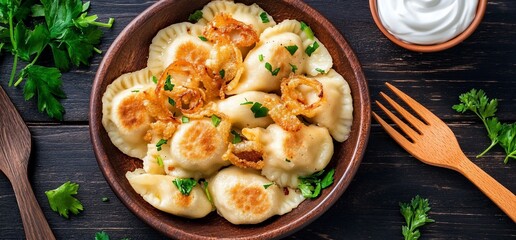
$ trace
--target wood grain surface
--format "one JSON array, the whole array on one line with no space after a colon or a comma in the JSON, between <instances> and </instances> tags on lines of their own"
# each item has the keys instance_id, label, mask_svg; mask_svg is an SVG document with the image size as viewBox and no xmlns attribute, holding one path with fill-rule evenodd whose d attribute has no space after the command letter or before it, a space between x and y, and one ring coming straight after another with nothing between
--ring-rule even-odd
<instances>
[{"instance_id":1,"label":"wood grain surface","mask_svg":"<svg viewBox=\"0 0 516 240\"><path fill-rule=\"evenodd\" d=\"M378 92L387 90L383 82L392 83L424 105L450 125L465 153L472 161L511 191L516 193L516 160L503 165L504 152L498 146L482 158L475 158L489 143L484 127L476 116L458 114L450 107L458 102L458 95L472 88L483 88L490 97L499 99L498 115L503 122L516 122L516 2L512 0L489 0L484 19L476 31L464 42L446 51L434 53L417 53L408 51L393 44L377 29L371 17L367 1L341 0L308 0L304 1L323 14L344 36L353 49L363 67L372 99L379 99ZM417 194L429 199L432 209L429 214L436 222L422 228L422 239L516 239L516 224L460 173L423 164L410 156L389 137L377 123L373 121L368 147L361 165L347 190L331 209L311 224L288 238L293 239L401 239L401 225L405 222L399 212L398 202L407 202ZM33 145L29 168L29 180L57 239L93 239L96 231L105 230L114 240L128 237L132 239L166 239L162 235L148 226L127 210L112 192L98 168L92 148L88 131L88 107L92 81L103 55L94 56L90 67L81 67L63 75L64 89L68 98L62 101L66 111L64 122L56 122L37 112L35 102L24 102L21 89L8 88L6 79L12 65L12 57L0 56L0 85L5 89L31 130ZM99 48L105 51L128 23L156 1L124 0L91 0L91 13L97 14L105 22L110 16L116 19L113 29L107 31ZM22 223L12 188L6 177L0 173L0 239L24 239ZM50 209L44 191L57 187L68 180L79 183L80 187L78 197L86 209L79 215L64 219ZM109 197L109 202L103 202L102 197Z\"/></svg>"}]
</instances>

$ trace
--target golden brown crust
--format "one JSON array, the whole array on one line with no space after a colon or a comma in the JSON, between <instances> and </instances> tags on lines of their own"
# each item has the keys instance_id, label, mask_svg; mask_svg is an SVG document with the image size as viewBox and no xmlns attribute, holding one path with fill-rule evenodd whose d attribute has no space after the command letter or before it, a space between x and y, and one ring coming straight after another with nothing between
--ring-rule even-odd
<instances>
[{"instance_id":1,"label":"golden brown crust","mask_svg":"<svg viewBox=\"0 0 516 240\"><path fill-rule=\"evenodd\" d=\"M131 130L135 128L139 128L143 124L150 120L142 100L141 94L135 94L127 97L123 99L120 103L116 112L120 120L122 127Z\"/></svg>"},{"instance_id":2,"label":"golden brown crust","mask_svg":"<svg viewBox=\"0 0 516 240\"><path fill-rule=\"evenodd\" d=\"M259 186L246 186L241 184L237 184L230 189L230 197L235 204L235 207L243 212L249 213L253 215L260 215L268 211L271 206L268 200L268 195L263 187Z\"/></svg>"}]
</instances>

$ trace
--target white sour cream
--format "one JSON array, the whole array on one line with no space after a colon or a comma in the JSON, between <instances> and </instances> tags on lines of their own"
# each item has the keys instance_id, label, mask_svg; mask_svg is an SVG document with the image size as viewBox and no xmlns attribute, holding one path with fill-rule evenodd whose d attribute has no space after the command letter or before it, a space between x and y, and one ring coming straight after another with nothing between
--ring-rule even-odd
<instances>
[{"instance_id":1,"label":"white sour cream","mask_svg":"<svg viewBox=\"0 0 516 240\"><path fill-rule=\"evenodd\" d=\"M478 3L478 0L377 0L377 8L378 14L383 25L391 34L404 41L417 44L426 45L441 43L451 39L463 32L471 23L474 19Z\"/></svg>"}]
</instances>

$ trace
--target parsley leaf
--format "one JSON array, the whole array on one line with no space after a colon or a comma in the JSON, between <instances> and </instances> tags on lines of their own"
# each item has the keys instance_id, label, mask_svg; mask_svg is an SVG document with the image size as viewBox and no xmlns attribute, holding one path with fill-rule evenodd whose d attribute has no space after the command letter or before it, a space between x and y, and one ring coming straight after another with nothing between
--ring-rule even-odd
<instances>
[{"instance_id":1,"label":"parsley leaf","mask_svg":"<svg viewBox=\"0 0 516 240\"><path fill-rule=\"evenodd\" d=\"M262 54L261 53L258 57L258 58L261 63L264 59L264 55Z\"/></svg>"},{"instance_id":2,"label":"parsley leaf","mask_svg":"<svg viewBox=\"0 0 516 240\"><path fill-rule=\"evenodd\" d=\"M427 223L436 222L428 217L427 212L431 209L429 206L428 199L423 199L418 195L411 199L411 203L399 203L400 208L400 212L403 216L407 225L402 225L402 233L405 240L417 240L421 236L420 232L417 228L421 227Z\"/></svg>"},{"instance_id":3,"label":"parsley leaf","mask_svg":"<svg viewBox=\"0 0 516 240\"><path fill-rule=\"evenodd\" d=\"M175 85L171 83L171 76L169 75L167 75L164 86L164 90L167 91L172 91Z\"/></svg>"},{"instance_id":4,"label":"parsley leaf","mask_svg":"<svg viewBox=\"0 0 516 240\"><path fill-rule=\"evenodd\" d=\"M58 100L66 97L62 89L61 74L57 68L52 68L35 65L31 65L24 69L21 74L21 77L27 79L23 89L23 92L25 100L29 100L37 95L38 109L41 112L45 111L48 116L59 120L63 119L64 108Z\"/></svg>"},{"instance_id":5,"label":"parsley leaf","mask_svg":"<svg viewBox=\"0 0 516 240\"><path fill-rule=\"evenodd\" d=\"M310 58L314 51L315 52L319 47L319 45L317 41L313 41L315 42L313 44L308 46L305 50L305 52Z\"/></svg>"},{"instance_id":6,"label":"parsley leaf","mask_svg":"<svg viewBox=\"0 0 516 240\"><path fill-rule=\"evenodd\" d=\"M516 159L516 123L508 124L504 123L500 132L499 139L499 143L504 149L506 153L506 156L503 163L507 164L510 157L511 158Z\"/></svg>"},{"instance_id":7,"label":"parsley leaf","mask_svg":"<svg viewBox=\"0 0 516 240\"><path fill-rule=\"evenodd\" d=\"M291 70L294 74L297 70L299 68L295 65L289 63L289 65L291 66Z\"/></svg>"},{"instance_id":8,"label":"parsley leaf","mask_svg":"<svg viewBox=\"0 0 516 240\"><path fill-rule=\"evenodd\" d=\"M260 15L260 16L262 23L269 23L270 21L266 12L262 12Z\"/></svg>"},{"instance_id":9,"label":"parsley leaf","mask_svg":"<svg viewBox=\"0 0 516 240\"><path fill-rule=\"evenodd\" d=\"M253 102L255 103L251 106L251 110L253 113L255 118L267 117L269 109L265 107L260 103L258 102Z\"/></svg>"},{"instance_id":10,"label":"parsley leaf","mask_svg":"<svg viewBox=\"0 0 516 240\"><path fill-rule=\"evenodd\" d=\"M79 184L68 181L63 184L59 187L53 190L46 191L45 193L47 197L52 210L59 213L62 217L69 218L68 214L70 212L76 215L83 210L83 206L80 201L73 197L72 195L76 195L79 188Z\"/></svg>"},{"instance_id":11,"label":"parsley leaf","mask_svg":"<svg viewBox=\"0 0 516 240\"><path fill-rule=\"evenodd\" d=\"M165 166L164 165L162 157L159 155L157 157L156 155L156 160L158 165L161 167Z\"/></svg>"},{"instance_id":12,"label":"parsley leaf","mask_svg":"<svg viewBox=\"0 0 516 240\"><path fill-rule=\"evenodd\" d=\"M157 151L161 151L162 149L162 145L167 144L168 141L165 139L160 139L156 144Z\"/></svg>"},{"instance_id":13,"label":"parsley leaf","mask_svg":"<svg viewBox=\"0 0 516 240\"><path fill-rule=\"evenodd\" d=\"M321 193L322 189L329 187L333 183L334 173L335 169L331 169L327 174L323 176L324 170L319 171L309 176L303 177L299 177L299 182L298 187L305 198L309 198L313 199L318 197Z\"/></svg>"},{"instance_id":14,"label":"parsley leaf","mask_svg":"<svg viewBox=\"0 0 516 240\"><path fill-rule=\"evenodd\" d=\"M101 232L97 232L95 235L95 240L110 240L110 238L108 234L106 232L102 231Z\"/></svg>"},{"instance_id":15,"label":"parsley leaf","mask_svg":"<svg viewBox=\"0 0 516 240\"><path fill-rule=\"evenodd\" d=\"M221 120L218 116L217 117L214 113L211 117L212 124L216 127L218 127L221 122Z\"/></svg>"},{"instance_id":16,"label":"parsley leaf","mask_svg":"<svg viewBox=\"0 0 516 240\"><path fill-rule=\"evenodd\" d=\"M174 185L178 188L181 194L188 196L193 189L197 183L197 181L192 178L177 178L173 180Z\"/></svg>"},{"instance_id":17,"label":"parsley leaf","mask_svg":"<svg viewBox=\"0 0 516 240\"><path fill-rule=\"evenodd\" d=\"M275 184L273 183L267 183L269 184L265 184L263 185L264 189L266 189Z\"/></svg>"},{"instance_id":18,"label":"parsley leaf","mask_svg":"<svg viewBox=\"0 0 516 240\"><path fill-rule=\"evenodd\" d=\"M265 63L265 68L270 72L272 76L276 76L279 73L280 69L281 68L277 68L273 70L272 67L272 65L268 62Z\"/></svg>"},{"instance_id":19,"label":"parsley leaf","mask_svg":"<svg viewBox=\"0 0 516 240\"><path fill-rule=\"evenodd\" d=\"M298 50L298 46L296 45L293 45L289 46L285 46L285 47L289 52L291 55L294 55L297 50Z\"/></svg>"},{"instance_id":20,"label":"parsley leaf","mask_svg":"<svg viewBox=\"0 0 516 240\"><path fill-rule=\"evenodd\" d=\"M203 16L203 12L200 10L196 10L195 12L189 15L188 20L189 21L195 23L199 21Z\"/></svg>"},{"instance_id":21,"label":"parsley leaf","mask_svg":"<svg viewBox=\"0 0 516 240\"><path fill-rule=\"evenodd\" d=\"M300 23L301 27L301 31L302 31L307 35L308 39L313 40L314 38L314 34L310 27L305 23L301 21Z\"/></svg>"},{"instance_id":22,"label":"parsley leaf","mask_svg":"<svg viewBox=\"0 0 516 240\"><path fill-rule=\"evenodd\" d=\"M209 40L205 37L201 35L197 37L199 38L199 39L203 41L207 41Z\"/></svg>"},{"instance_id":23,"label":"parsley leaf","mask_svg":"<svg viewBox=\"0 0 516 240\"><path fill-rule=\"evenodd\" d=\"M234 130L231 130L231 133L233 137L231 142L234 144L239 143L242 141L240 134Z\"/></svg>"},{"instance_id":24,"label":"parsley leaf","mask_svg":"<svg viewBox=\"0 0 516 240\"><path fill-rule=\"evenodd\" d=\"M182 123L188 123L190 120L188 117L184 116L183 115L181 119Z\"/></svg>"},{"instance_id":25,"label":"parsley leaf","mask_svg":"<svg viewBox=\"0 0 516 240\"><path fill-rule=\"evenodd\" d=\"M320 73L323 74L325 74L325 70L318 68L315 69L315 70Z\"/></svg>"},{"instance_id":26,"label":"parsley leaf","mask_svg":"<svg viewBox=\"0 0 516 240\"><path fill-rule=\"evenodd\" d=\"M219 72L219 74L222 80L223 78L224 80L225 74L225 70L223 69L222 68Z\"/></svg>"}]
</instances>

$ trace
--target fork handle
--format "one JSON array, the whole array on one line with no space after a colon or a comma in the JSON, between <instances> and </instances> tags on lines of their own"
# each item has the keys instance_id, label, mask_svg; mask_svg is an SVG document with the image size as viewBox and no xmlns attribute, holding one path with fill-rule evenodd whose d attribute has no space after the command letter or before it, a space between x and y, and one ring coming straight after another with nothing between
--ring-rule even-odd
<instances>
[{"instance_id":1,"label":"fork handle","mask_svg":"<svg viewBox=\"0 0 516 240\"><path fill-rule=\"evenodd\" d=\"M503 211L516 223L516 196L509 190L480 168L465 156L463 156L463 160L459 165L457 170L471 181Z\"/></svg>"},{"instance_id":2,"label":"fork handle","mask_svg":"<svg viewBox=\"0 0 516 240\"><path fill-rule=\"evenodd\" d=\"M54 240L56 239L39 205L29 182L27 174L19 173L15 181L11 181L19 208L20 212L26 237L27 240L36 240L41 239L50 240Z\"/></svg>"}]
</instances>

